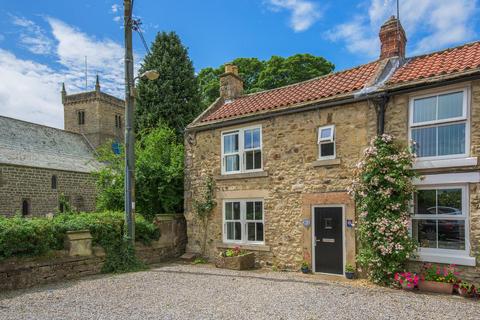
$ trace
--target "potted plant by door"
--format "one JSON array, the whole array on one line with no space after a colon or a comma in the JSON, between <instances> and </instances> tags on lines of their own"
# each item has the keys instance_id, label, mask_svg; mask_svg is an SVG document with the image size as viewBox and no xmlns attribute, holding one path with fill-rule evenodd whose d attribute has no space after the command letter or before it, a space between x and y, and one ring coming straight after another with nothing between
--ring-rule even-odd
<instances>
[{"instance_id":1,"label":"potted plant by door","mask_svg":"<svg viewBox=\"0 0 480 320\"><path fill-rule=\"evenodd\" d=\"M350 264L346 264L345 269L345 277L348 279L354 279L355 273L355 268Z\"/></svg>"},{"instance_id":2,"label":"potted plant by door","mask_svg":"<svg viewBox=\"0 0 480 320\"><path fill-rule=\"evenodd\" d=\"M302 273L306 274L309 273L310 273L310 269L309 262L305 260L302 262L301 269Z\"/></svg>"},{"instance_id":3,"label":"potted plant by door","mask_svg":"<svg viewBox=\"0 0 480 320\"><path fill-rule=\"evenodd\" d=\"M450 265L447 267L443 267L437 266L430 264L425 264L422 272L421 279L418 284L419 290L436 293L452 294L453 292L454 284L458 282L457 276L459 273L455 271L455 265Z\"/></svg>"},{"instance_id":4,"label":"potted plant by door","mask_svg":"<svg viewBox=\"0 0 480 320\"><path fill-rule=\"evenodd\" d=\"M476 292L476 289L474 285L466 282L460 282L458 286L458 291L459 295L463 297L470 298L474 296Z\"/></svg>"}]
</instances>

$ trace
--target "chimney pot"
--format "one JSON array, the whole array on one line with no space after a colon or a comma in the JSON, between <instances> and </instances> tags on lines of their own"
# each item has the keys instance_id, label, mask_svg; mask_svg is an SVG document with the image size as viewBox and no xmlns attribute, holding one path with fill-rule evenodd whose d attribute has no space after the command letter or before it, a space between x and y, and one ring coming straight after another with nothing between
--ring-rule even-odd
<instances>
[{"instance_id":1,"label":"chimney pot","mask_svg":"<svg viewBox=\"0 0 480 320\"><path fill-rule=\"evenodd\" d=\"M394 16L393 16L383 24L380 29L379 35L381 43L381 48L380 59L384 59L388 58L395 57L405 58L406 45L407 39L403 28L399 20Z\"/></svg>"},{"instance_id":2,"label":"chimney pot","mask_svg":"<svg viewBox=\"0 0 480 320\"><path fill-rule=\"evenodd\" d=\"M233 64L229 63L225 65L225 73L220 76L220 95L223 99L228 100L234 99L242 95L244 90L243 85L243 80L239 76L238 67Z\"/></svg>"},{"instance_id":3,"label":"chimney pot","mask_svg":"<svg viewBox=\"0 0 480 320\"><path fill-rule=\"evenodd\" d=\"M231 73L238 76L238 67L236 65L229 63L225 65L225 73Z\"/></svg>"}]
</instances>

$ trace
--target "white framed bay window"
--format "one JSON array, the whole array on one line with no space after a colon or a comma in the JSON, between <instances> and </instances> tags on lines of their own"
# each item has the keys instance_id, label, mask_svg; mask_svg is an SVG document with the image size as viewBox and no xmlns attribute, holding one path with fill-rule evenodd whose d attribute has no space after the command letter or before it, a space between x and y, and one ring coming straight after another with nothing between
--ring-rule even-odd
<instances>
[{"instance_id":1,"label":"white framed bay window","mask_svg":"<svg viewBox=\"0 0 480 320\"><path fill-rule=\"evenodd\" d=\"M252 126L254 127L249 127L222 132L221 150L222 149L221 158L222 174L230 174L263 171L262 160L262 130L261 126Z\"/></svg>"},{"instance_id":2,"label":"white framed bay window","mask_svg":"<svg viewBox=\"0 0 480 320\"><path fill-rule=\"evenodd\" d=\"M440 159L463 158L468 157L469 143L469 124L468 120L469 88L463 88L454 90L444 91L440 93L413 97L410 101L410 114L409 118L410 133L409 131L410 138L414 143L414 151L419 159Z\"/></svg>"},{"instance_id":3,"label":"white framed bay window","mask_svg":"<svg viewBox=\"0 0 480 320\"><path fill-rule=\"evenodd\" d=\"M224 200L223 205L223 241L226 243L251 244L264 244L264 220L263 199L244 199L242 200Z\"/></svg>"},{"instance_id":4,"label":"white framed bay window","mask_svg":"<svg viewBox=\"0 0 480 320\"><path fill-rule=\"evenodd\" d=\"M457 185L443 185L419 186L414 194L412 220L411 230L412 236L418 243L419 249L418 255L422 261L426 261L444 263L453 263L469 265L473 258L469 257L470 250L469 225L468 184L461 184Z\"/></svg>"}]
</instances>

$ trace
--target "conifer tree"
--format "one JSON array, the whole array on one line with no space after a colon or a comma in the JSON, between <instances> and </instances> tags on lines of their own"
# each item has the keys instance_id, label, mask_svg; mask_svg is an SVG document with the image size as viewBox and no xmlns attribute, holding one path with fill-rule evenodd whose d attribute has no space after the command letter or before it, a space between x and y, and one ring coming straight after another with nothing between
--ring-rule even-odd
<instances>
[{"instance_id":1,"label":"conifer tree","mask_svg":"<svg viewBox=\"0 0 480 320\"><path fill-rule=\"evenodd\" d=\"M156 37L151 46L151 52L146 55L139 71L139 75L148 70L154 69L159 72L159 79L152 81L140 79L137 85L136 118L136 128L137 132L158 127L162 123L174 129L178 138L182 140L184 129L201 111L199 90L192 62L189 58L187 48L182 44L178 35L173 32L160 32Z\"/></svg>"}]
</instances>

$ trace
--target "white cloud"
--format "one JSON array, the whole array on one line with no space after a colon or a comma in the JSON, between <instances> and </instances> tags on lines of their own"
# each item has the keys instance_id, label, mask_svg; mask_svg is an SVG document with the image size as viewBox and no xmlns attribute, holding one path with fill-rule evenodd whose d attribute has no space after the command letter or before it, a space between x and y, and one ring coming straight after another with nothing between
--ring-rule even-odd
<instances>
[{"instance_id":1,"label":"white cloud","mask_svg":"<svg viewBox=\"0 0 480 320\"><path fill-rule=\"evenodd\" d=\"M42 55L51 53L52 47L52 40L45 34L44 30L32 21L24 18L16 16L12 16L13 24L20 28L20 42L24 48L35 54L40 54Z\"/></svg>"},{"instance_id":2,"label":"white cloud","mask_svg":"<svg viewBox=\"0 0 480 320\"><path fill-rule=\"evenodd\" d=\"M312 1L304 0L268 0L268 4L273 11L286 10L291 10L290 25L296 33L297 32L305 31L309 28L320 18L321 14L320 10L317 4Z\"/></svg>"},{"instance_id":3,"label":"white cloud","mask_svg":"<svg viewBox=\"0 0 480 320\"><path fill-rule=\"evenodd\" d=\"M121 14L120 9L123 7L119 4L113 4L111 7L110 13L114 15L113 20L115 22L120 22L123 16L118 14Z\"/></svg>"},{"instance_id":4,"label":"white cloud","mask_svg":"<svg viewBox=\"0 0 480 320\"><path fill-rule=\"evenodd\" d=\"M0 84L0 114L6 116L12 117L56 127L63 127L63 111L61 103L60 88L60 84L62 77L49 67L29 60L22 60L6 50L0 49Z\"/></svg>"},{"instance_id":5,"label":"white cloud","mask_svg":"<svg viewBox=\"0 0 480 320\"><path fill-rule=\"evenodd\" d=\"M409 48L412 54L418 54L443 48L470 40L475 37L472 25L477 9L477 0L421 0L402 0L400 4L400 18L407 35ZM327 32L327 38L333 41L343 41L350 52L374 58L379 55L379 47L378 32L383 22L396 13L395 0L370 0L367 14L355 16L351 21L338 25Z\"/></svg>"},{"instance_id":6,"label":"white cloud","mask_svg":"<svg viewBox=\"0 0 480 320\"><path fill-rule=\"evenodd\" d=\"M120 5L118 4L113 4L111 7L111 12L114 13L114 14L118 12L120 8Z\"/></svg>"},{"instance_id":7,"label":"white cloud","mask_svg":"<svg viewBox=\"0 0 480 320\"><path fill-rule=\"evenodd\" d=\"M123 95L124 71L124 51L121 45L109 39L99 40L90 36L59 20L52 18L46 19L51 26L53 35L57 41L56 53L59 63L69 71L65 73L66 82L71 89L78 90L84 90L85 60L85 56L87 57L89 74L90 74L90 83L93 83L93 78L97 72L100 75L102 88L111 93L117 96Z\"/></svg>"},{"instance_id":8,"label":"white cloud","mask_svg":"<svg viewBox=\"0 0 480 320\"><path fill-rule=\"evenodd\" d=\"M332 41L340 41L344 40L347 50L353 53L359 53L364 54L370 57L377 54L380 46L378 37L371 34L368 25L365 24L365 19L361 17L355 17L352 22L347 23L336 26L334 29L327 32L326 37Z\"/></svg>"},{"instance_id":9,"label":"white cloud","mask_svg":"<svg viewBox=\"0 0 480 320\"><path fill-rule=\"evenodd\" d=\"M50 54L56 58L56 62L48 65L29 60L23 59L4 49L0 49L0 110L0 114L24 120L63 128L63 109L60 92L62 82L65 82L68 94L85 91L85 56L88 56L88 90L93 90L95 75L99 74L102 91L109 93L121 98L124 96L124 75L123 48L120 44L109 39L98 39L88 35L69 25L57 19L47 17L47 21L51 28L51 34L43 30L38 29L52 38ZM28 27L32 25L27 19L20 19L15 22L17 26ZM135 61L139 61L139 57L135 57Z\"/></svg>"}]
</instances>

